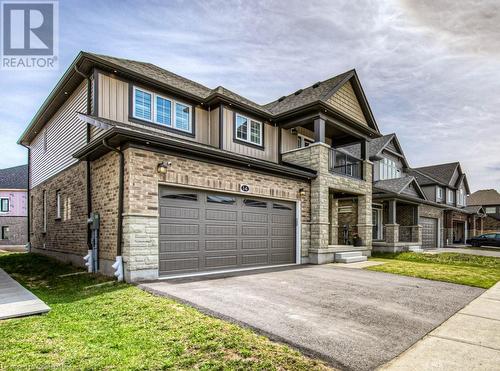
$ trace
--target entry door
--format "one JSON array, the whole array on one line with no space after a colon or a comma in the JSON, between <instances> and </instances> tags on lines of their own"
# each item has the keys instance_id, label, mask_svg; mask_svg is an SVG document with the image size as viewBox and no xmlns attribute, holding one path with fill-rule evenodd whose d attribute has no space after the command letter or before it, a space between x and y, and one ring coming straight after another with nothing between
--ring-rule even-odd
<instances>
[{"instance_id":1,"label":"entry door","mask_svg":"<svg viewBox=\"0 0 500 371\"><path fill-rule=\"evenodd\" d=\"M372 209L372 222L373 226L372 233L372 238L377 240L381 240L382 238L382 210L378 209Z\"/></svg>"},{"instance_id":2,"label":"entry door","mask_svg":"<svg viewBox=\"0 0 500 371\"><path fill-rule=\"evenodd\" d=\"M259 198L252 196L244 196L183 188L160 187L160 225L159 272L161 276L220 270L239 269L249 267L295 263L296 257L295 250L295 203L278 200Z\"/></svg>"}]
</instances>

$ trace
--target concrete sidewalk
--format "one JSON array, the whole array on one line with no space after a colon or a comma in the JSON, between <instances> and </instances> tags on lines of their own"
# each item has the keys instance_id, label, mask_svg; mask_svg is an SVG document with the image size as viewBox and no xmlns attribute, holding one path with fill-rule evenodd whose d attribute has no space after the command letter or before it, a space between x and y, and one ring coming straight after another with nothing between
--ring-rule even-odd
<instances>
[{"instance_id":1,"label":"concrete sidewalk","mask_svg":"<svg viewBox=\"0 0 500 371\"><path fill-rule=\"evenodd\" d=\"M486 250L482 249L482 250L470 248L440 248L438 249L425 251L424 253L428 254L451 253L458 253L462 254L475 255L493 257L500 257L500 249L491 248L491 250Z\"/></svg>"},{"instance_id":2,"label":"concrete sidewalk","mask_svg":"<svg viewBox=\"0 0 500 371\"><path fill-rule=\"evenodd\" d=\"M426 336L392 361L380 368L380 370L454 370L500 370L500 282L499 282Z\"/></svg>"},{"instance_id":3,"label":"concrete sidewalk","mask_svg":"<svg viewBox=\"0 0 500 371\"><path fill-rule=\"evenodd\" d=\"M50 308L36 296L13 279L4 271L0 268L0 320L5 319L44 313L50 311Z\"/></svg>"}]
</instances>

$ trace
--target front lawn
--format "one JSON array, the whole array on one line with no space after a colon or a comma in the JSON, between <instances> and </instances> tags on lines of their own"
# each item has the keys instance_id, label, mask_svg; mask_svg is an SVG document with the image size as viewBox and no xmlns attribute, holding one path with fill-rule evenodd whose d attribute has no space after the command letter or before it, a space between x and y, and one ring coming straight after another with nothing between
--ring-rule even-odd
<instances>
[{"instance_id":1,"label":"front lawn","mask_svg":"<svg viewBox=\"0 0 500 371\"><path fill-rule=\"evenodd\" d=\"M131 285L111 281L105 277L92 275L70 266L60 264L49 258L28 254L0 254L0 267L48 304L53 309L46 315L0 321L0 370L38 369L198 369L204 370L249 369L283 369L306 370L327 368L322 362L308 358L284 345L272 342L248 329L205 315L195 309L168 299L153 296Z\"/></svg>"},{"instance_id":2,"label":"front lawn","mask_svg":"<svg viewBox=\"0 0 500 371\"><path fill-rule=\"evenodd\" d=\"M365 268L371 270L404 275L434 280L449 282L466 285L484 288L489 288L500 280L500 258L453 253L430 254L416 253L401 253L397 254L383 253L374 253L371 259L377 261L382 261L386 264Z\"/></svg>"}]
</instances>

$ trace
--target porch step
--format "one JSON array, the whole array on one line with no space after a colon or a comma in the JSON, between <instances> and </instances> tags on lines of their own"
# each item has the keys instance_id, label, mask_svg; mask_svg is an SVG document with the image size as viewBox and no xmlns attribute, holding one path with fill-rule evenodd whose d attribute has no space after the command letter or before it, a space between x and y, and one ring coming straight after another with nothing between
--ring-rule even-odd
<instances>
[{"instance_id":1,"label":"porch step","mask_svg":"<svg viewBox=\"0 0 500 371\"><path fill-rule=\"evenodd\" d=\"M345 252L335 253L335 262L342 263L350 263L366 261L367 257L363 255L360 251L354 251L350 252Z\"/></svg>"},{"instance_id":2,"label":"porch step","mask_svg":"<svg viewBox=\"0 0 500 371\"><path fill-rule=\"evenodd\" d=\"M410 246L408 249L408 251L413 252L423 252L424 250L419 246Z\"/></svg>"}]
</instances>

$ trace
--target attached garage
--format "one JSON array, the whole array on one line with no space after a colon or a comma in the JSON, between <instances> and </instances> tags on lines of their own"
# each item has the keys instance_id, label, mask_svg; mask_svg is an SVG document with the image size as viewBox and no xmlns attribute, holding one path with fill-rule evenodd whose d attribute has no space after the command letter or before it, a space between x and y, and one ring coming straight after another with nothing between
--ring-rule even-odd
<instances>
[{"instance_id":1,"label":"attached garage","mask_svg":"<svg viewBox=\"0 0 500 371\"><path fill-rule=\"evenodd\" d=\"M422 226L422 248L427 249L433 249L438 247L438 219L433 218L421 217L420 219L420 223Z\"/></svg>"},{"instance_id":2,"label":"attached garage","mask_svg":"<svg viewBox=\"0 0 500 371\"><path fill-rule=\"evenodd\" d=\"M159 206L160 210L159 229L159 276L167 276L277 265L296 263L296 203L255 197L250 195L237 195L185 188L162 186L159 191Z\"/></svg>"}]
</instances>

